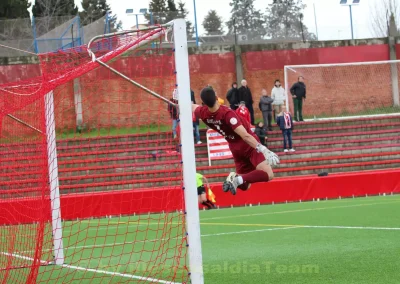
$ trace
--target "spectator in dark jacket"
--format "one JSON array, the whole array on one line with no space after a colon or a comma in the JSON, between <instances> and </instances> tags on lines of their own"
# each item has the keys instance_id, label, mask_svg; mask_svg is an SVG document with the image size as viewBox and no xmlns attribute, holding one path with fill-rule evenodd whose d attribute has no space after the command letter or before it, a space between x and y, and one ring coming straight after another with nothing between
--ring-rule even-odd
<instances>
[{"instance_id":1,"label":"spectator in dark jacket","mask_svg":"<svg viewBox=\"0 0 400 284\"><path fill-rule=\"evenodd\" d=\"M294 108L294 120L297 121L304 121L303 118L302 111L303 103L303 99L305 102L306 96L306 86L304 82L304 78L301 76L298 77L298 82L293 85L290 90L291 93L293 98Z\"/></svg>"},{"instance_id":2,"label":"spectator in dark jacket","mask_svg":"<svg viewBox=\"0 0 400 284\"><path fill-rule=\"evenodd\" d=\"M274 100L270 97L268 95L266 90L264 88L262 91L262 95L260 99L259 105L259 109L261 110L263 117L265 128L268 128L271 132L272 130L272 113L273 109L272 104Z\"/></svg>"},{"instance_id":3,"label":"spectator in dark jacket","mask_svg":"<svg viewBox=\"0 0 400 284\"><path fill-rule=\"evenodd\" d=\"M190 90L191 94L191 100L193 104L196 104L195 95L194 91L192 89Z\"/></svg>"},{"instance_id":4,"label":"spectator in dark jacket","mask_svg":"<svg viewBox=\"0 0 400 284\"><path fill-rule=\"evenodd\" d=\"M168 104L168 111L172 120L172 126L173 138L175 139L177 138L177 134L176 129L178 125L179 121L179 115L178 111L177 106L170 104ZM176 99L172 98L170 101L175 104L178 104L178 102Z\"/></svg>"},{"instance_id":5,"label":"spectator in dark jacket","mask_svg":"<svg viewBox=\"0 0 400 284\"><path fill-rule=\"evenodd\" d=\"M247 85L247 81L242 79L241 84L242 85L239 89L239 97L238 101L244 101L248 110L249 110L251 117L251 124L254 125L254 116L253 101L252 94L250 89Z\"/></svg>"},{"instance_id":6,"label":"spectator in dark jacket","mask_svg":"<svg viewBox=\"0 0 400 284\"><path fill-rule=\"evenodd\" d=\"M259 139L262 145L268 147L267 144L267 132L264 127L264 123L260 121L261 122L258 122L255 129L255 133Z\"/></svg>"},{"instance_id":7,"label":"spectator in dark jacket","mask_svg":"<svg viewBox=\"0 0 400 284\"><path fill-rule=\"evenodd\" d=\"M232 87L228 92L226 96L227 99L230 105L230 107L232 110L236 110L238 108L239 100L239 95L238 86L236 82L235 81L232 85Z\"/></svg>"},{"instance_id":8,"label":"spectator in dark jacket","mask_svg":"<svg viewBox=\"0 0 400 284\"><path fill-rule=\"evenodd\" d=\"M286 111L286 106L282 106L282 112L278 115L277 120L277 124L280 128L282 132L284 141L284 152L295 152L295 151L292 146L292 139L293 121L292 117L290 113ZM287 149L287 142L285 141L288 141L289 147L290 150Z\"/></svg>"}]
</instances>

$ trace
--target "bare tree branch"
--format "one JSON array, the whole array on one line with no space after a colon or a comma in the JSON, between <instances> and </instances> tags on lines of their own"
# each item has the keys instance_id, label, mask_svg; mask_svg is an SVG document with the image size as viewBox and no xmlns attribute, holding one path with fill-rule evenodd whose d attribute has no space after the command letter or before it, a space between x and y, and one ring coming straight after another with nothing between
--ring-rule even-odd
<instances>
[{"instance_id":1,"label":"bare tree branch","mask_svg":"<svg viewBox=\"0 0 400 284\"><path fill-rule=\"evenodd\" d=\"M394 15L395 21L398 30L400 26L400 4L398 0L378 0L370 5L371 15L371 20L370 24L372 32L373 32L374 36L379 37L386 37L389 35L388 32L389 23L391 15Z\"/></svg>"}]
</instances>

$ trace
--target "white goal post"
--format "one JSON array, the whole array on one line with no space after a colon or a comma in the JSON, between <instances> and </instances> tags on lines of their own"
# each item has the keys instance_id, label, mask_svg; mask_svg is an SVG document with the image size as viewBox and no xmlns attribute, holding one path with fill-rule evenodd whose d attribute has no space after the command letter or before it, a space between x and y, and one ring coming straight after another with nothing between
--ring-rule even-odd
<instances>
[{"instance_id":1,"label":"white goal post","mask_svg":"<svg viewBox=\"0 0 400 284\"><path fill-rule=\"evenodd\" d=\"M181 144L183 168L183 186L185 202L185 214L186 232L187 236L182 236L182 238L188 237L188 258L190 278L191 283L198 284L204 284L201 243L201 240L196 177L195 150L193 138L191 101L190 96L179 96L179 110L181 138ZM64 266L64 256L60 196L59 187L57 157L53 91L45 95L45 109L47 142L48 166L51 199L54 264ZM166 29L137 44L132 48L138 48L167 33L172 30L173 36L174 53L177 89L179 94L185 94L190 88L190 82L188 48L186 29L186 21L183 19L178 19L165 25ZM154 92L113 68L106 62L101 61L102 57L97 58L93 53L89 51L93 61L95 61L103 67L108 69L132 84L142 89L149 94L167 103L172 104L168 99ZM103 38L115 36L116 32L96 37L89 42L88 49L95 38ZM133 31L120 32L122 33L128 33Z\"/></svg>"},{"instance_id":2,"label":"white goal post","mask_svg":"<svg viewBox=\"0 0 400 284\"><path fill-rule=\"evenodd\" d=\"M290 89L299 76L303 76L306 84L307 96L303 110L308 118L341 118L359 116L380 115L384 115L389 113L398 112L399 102L400 60L392 61L357 62L349 63L327 64L293 65L284 66L284 76L287 104L290 112L294 113L293 102L291 98Z\"/></svg>"}]
</instances>

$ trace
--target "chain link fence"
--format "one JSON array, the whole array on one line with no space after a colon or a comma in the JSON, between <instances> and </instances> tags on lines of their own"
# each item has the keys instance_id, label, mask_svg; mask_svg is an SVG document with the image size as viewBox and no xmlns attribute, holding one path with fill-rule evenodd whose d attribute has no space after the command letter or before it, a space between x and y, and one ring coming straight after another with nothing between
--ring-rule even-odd
<instances>
[{"instance_id":1,"label":"chain link fence","mask_svg":"<svg viewBox=\"0 0 400 284\"><path fill-rule=\"evenodd\" d=\"M104 33L109 30L106 26L108 22L105 16L83 27L82 26L79 16L59 16L57 17L48 17L17 19L0 19L0 48L0 57L10 57L27 56L26 52L35 53L42 53L53 52L59 50L63 50L86 44L93 37Z\"/></svg>"}]
</instances>

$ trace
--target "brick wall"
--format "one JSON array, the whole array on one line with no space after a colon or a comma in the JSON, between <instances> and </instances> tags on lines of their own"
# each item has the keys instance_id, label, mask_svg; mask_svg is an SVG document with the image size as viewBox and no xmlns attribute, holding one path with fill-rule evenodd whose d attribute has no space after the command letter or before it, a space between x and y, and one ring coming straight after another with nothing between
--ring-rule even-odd
<instances>
[{"instance_id":1,"label":"brick wall","mask_svg":"<svg viewBox=\"0 0 400 284\"><path fill-rule=\"evenodd\" d=\"M242 58L244 73L254 96L256 115L259 119L258 102L263 87L270 93L275 79L279 79L284 83L284 74L283 69L285 65L338 63L389 60L389 48L384 40L368 40L370 41L301 43L276 45L242 46ZM82 91L83 119L88 128L106 128L110 126L131 127L147 124L161 124L170 123L165 104L114 75L103 68L99 68L81 77ZM380 66L361 69L334 70L333 68L325 70L300 70L305 77L308 88L308 96L304 110L306 115L338 114L343 111L347 112L358 111L369 105L387 106L391 105L391 98L388 69ZM199 93L204 86L211 84L219 96L224 98L232 83L236 80L235 57L232 47L203 47L199 49L190 49L190 64L191 86L196 95L196 100L200 102ZM173 63L169 60L153 61L153 68L146 67L146 58L125 57L113 63L115 67L144 85L168 98L172 96L171 92L175 83L172 74ZM55 90L56 121L58 129L75 129L75 116L73 83L69 82ZM23 80L31 78L40 74L39 66L22 58L21 61L1 63L14 65L0 66L0 84L17 78ZM296 74L289 77L289 86L296 81ZM400 59L400 44L397 44L397 52ZM35 122L35 117L31 116L27 121ZM335 82L331 86L326 82Z\"/></svg>"}]
</instances>

